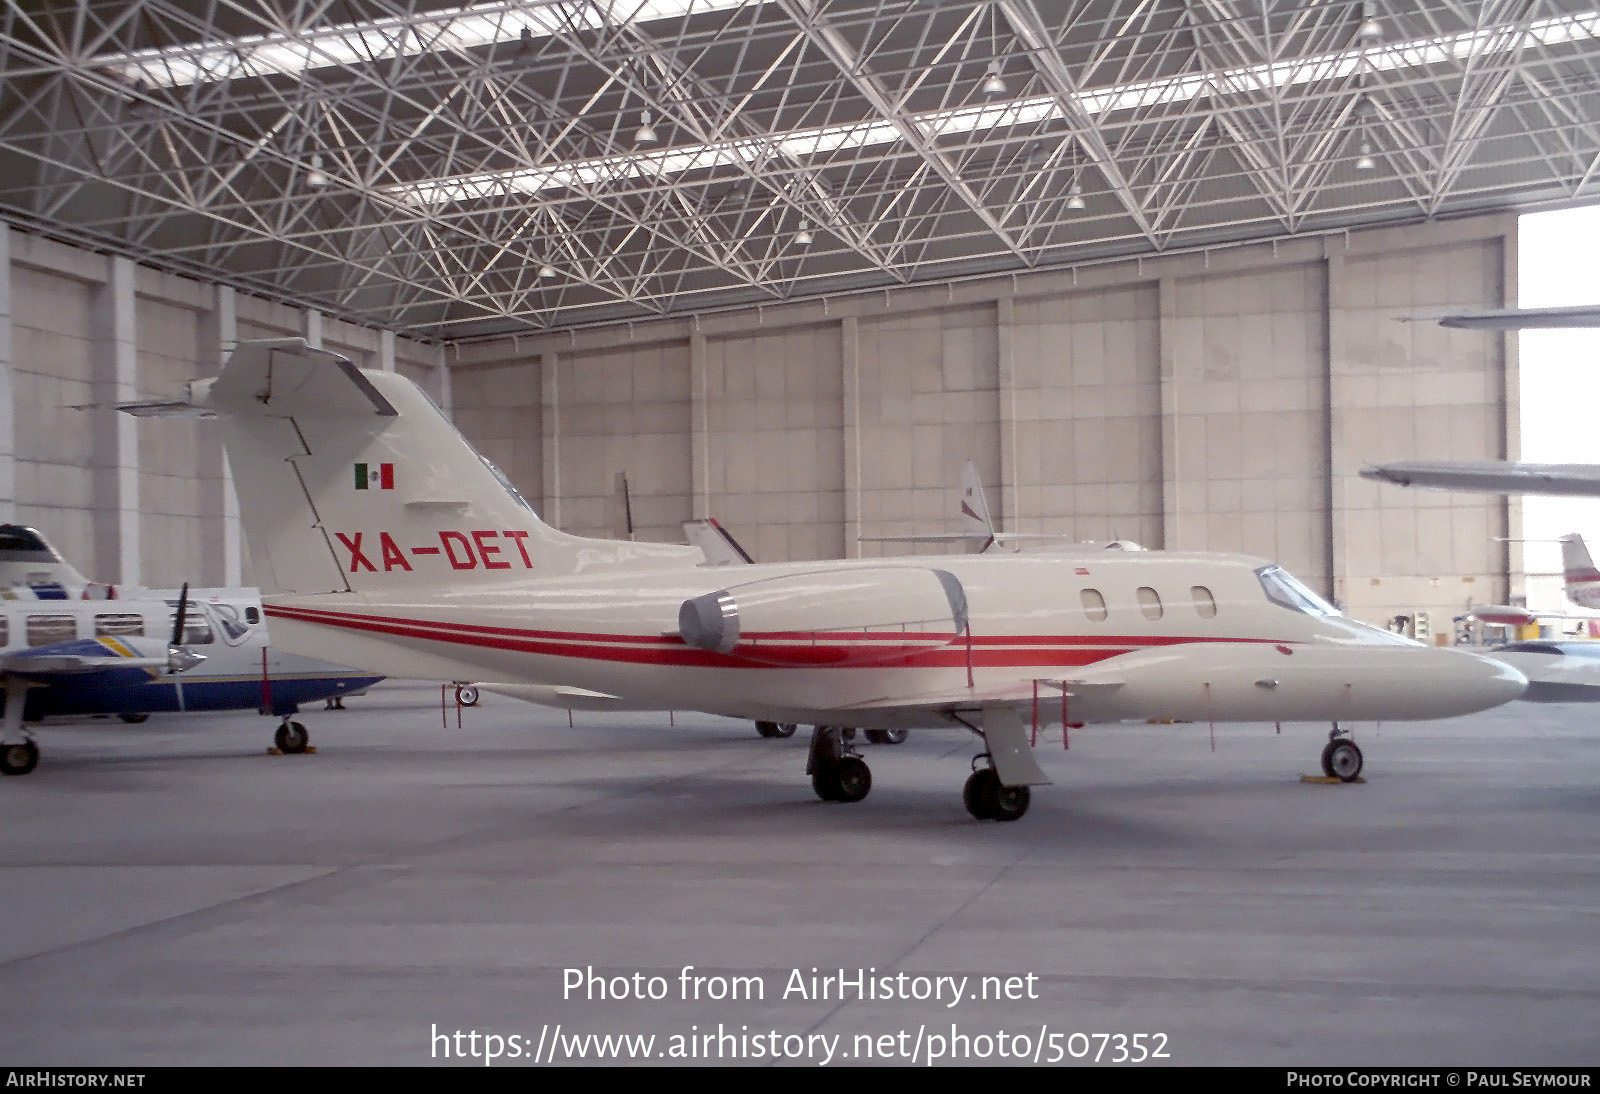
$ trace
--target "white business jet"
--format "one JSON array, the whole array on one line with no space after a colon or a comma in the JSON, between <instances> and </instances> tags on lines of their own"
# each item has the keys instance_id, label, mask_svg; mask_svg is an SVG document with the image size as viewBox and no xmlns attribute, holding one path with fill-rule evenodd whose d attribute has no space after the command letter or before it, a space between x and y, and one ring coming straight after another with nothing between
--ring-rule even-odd
<instances>
[{"instance_id":1,"label":"white business jet","mask_svg":"<svg viewBox=\"0 0 1600 1094\"><path fill-rule=\"evenodd\" d=\"M385 674L408 677L566 683L652 706L815 725L807 770L824 800L857 801L867 796L872 775L839 728L965 728L983 740L963 797L974 816L1011 821L1027 811L1031 786L1049 781L1033 758L1028 725L1135 719L1309 721L1430 719L1471 713L1514 699L1526 685L1517 671L1462 651L1421 645L1345 618L1282 569L1262 559L1222 554L1109 551L782 563L710 569L694 547L585 539L550 529L414 384L395 374L363 371L341 357L291 341L239 344L219 377L190 383L186 402L220 415L251 552L276 640L307 655L348 660ZM1328 773L1353 779L1363 766L1360 749L1336 725L1322 756Z\"/></svg>"}]
</instances>

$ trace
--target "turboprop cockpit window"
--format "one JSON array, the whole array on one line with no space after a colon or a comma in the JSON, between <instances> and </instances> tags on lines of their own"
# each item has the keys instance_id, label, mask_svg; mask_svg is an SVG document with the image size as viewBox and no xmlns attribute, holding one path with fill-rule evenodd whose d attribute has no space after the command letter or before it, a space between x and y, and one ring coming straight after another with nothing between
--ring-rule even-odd
<instances>
[{"instance_id":1,"label":"turboprop cockpit window","mask_svg":"<svg viewBox=\"0 0 1600 1094\"><path fill-rule=\"evenodd\" d=\"M1256 570L1256 574L1268 599L1281 606L1310 615L1323 616L1340 615L1339 611L1278 565L1270 565Z\"/></svg>"}]
</instances>

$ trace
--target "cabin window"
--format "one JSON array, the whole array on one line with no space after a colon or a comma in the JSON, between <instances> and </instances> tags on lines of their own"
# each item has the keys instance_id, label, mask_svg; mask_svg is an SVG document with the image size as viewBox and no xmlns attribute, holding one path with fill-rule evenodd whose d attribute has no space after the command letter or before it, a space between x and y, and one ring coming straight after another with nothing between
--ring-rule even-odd
<instances>
[{"instance_id":1,"label":"cabin window","mask_svg":"<svg viewBox=\"0 0 1600 1094\"><path fill-rule=\"evenodd\" d=\"M143 616L138 614L122 613L120 614L97 614L94 620L96 635L117 636L141 636L145 633Z\"/></svg>"},{"instance_id":2,"label":"cabin window","mask_svg":"<svg viewBox=\"0 0 1600 1094\"><path fill-rule=\"evenodd\" d=\"M1163 607L1158 593L1152 587L1142 586L1135 591L1142 614L1148 619L1157 620L1163 617Z\"/></svg>"},{"instance_id":3,"label":"cabin window","mask_svg":"<svg viewBox=\"0 0 1600 1094\"><path fill-rule=\"evenodd\" d=\"M1190 588L1195 608L1200 617L1207 619L1214 618L1217 613L1217 607L1215 599L1208 587L1195 585Z\"/></svg>"},{"instance_id":4,"label":"cabin window","mask_svg":"<svg viewBox=\"0 0 1600 1094\"><path fill-rule=\"evenodd\" d=\"M1103 596L1098 590L1087 588L1080 591L1080 597L1083 608L1088 618L1092 621L1100 622L1107 619L1107 607Z\"/></svg>"},{"instance_id":5,"label":"cabin window","mask_svg":"<svg viewBox=\"0 0 1600 1094\"><path fill-rule=\"evenodd\" d=\"M244 618L247 625L254 626L260 622L260 612L255 606L247 606L244 611Z\"/></svg>"},{"instance_id":6,"label":"cabin window","mask_svg":"<svg viewBox=\"0 0 1600 1094\"><path fill-rule=\"evenodd\" d=\"M76 618L71 615L28 615L27 620L27 644L31 647L72 640L77 637L77 627Z\"/></svg>"}]
</instances>

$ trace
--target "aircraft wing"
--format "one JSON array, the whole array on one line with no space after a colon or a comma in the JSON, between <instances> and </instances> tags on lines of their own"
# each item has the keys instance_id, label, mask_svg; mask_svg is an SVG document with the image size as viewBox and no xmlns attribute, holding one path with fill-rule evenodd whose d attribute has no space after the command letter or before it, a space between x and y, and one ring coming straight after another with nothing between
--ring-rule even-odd
<instances>
[{"instance_id":1,"label":"aircraft wing","mask_svg":"<svg viewBox=\"0 0 1600 1094\"><path fill-rule=\"evenodd\" d=\"M1495 462L1416 462L1383 464L1363 468L1360 473L1363 478L1399 485L1484 492L1498 494L1530 494L1581 497L1600 497L1600 465L1580 464L1537 464L1499 461Z\"/></svg>"},{"instance_id":2,"label":"aircraft wing","mask_svg":"<svg viewBox=\"0 0 1600 1094\"><path fill-rule=\"evenodd\" d=\"M1438 317L1439 324L1446 327L1464 329L1504 330L1564 328L1587 328L1600 327L1600 305L1573 306L1529 309L1505 309L1455 312Z\"/></svg>"}]
</instances>

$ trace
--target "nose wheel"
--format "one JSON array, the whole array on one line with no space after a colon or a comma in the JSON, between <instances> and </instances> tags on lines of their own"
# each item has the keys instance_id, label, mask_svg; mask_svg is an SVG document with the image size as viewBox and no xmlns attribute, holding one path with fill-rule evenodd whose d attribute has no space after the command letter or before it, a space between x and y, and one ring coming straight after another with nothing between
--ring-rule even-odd
<instances>
[{"instance_id":1,"label":"nose wheel","mask_svg":"<svg viewBox=\"0 0 1600 1094\"><path fill-rule=\"evenodd\" d=\"M1364 759L1361 751L1354 741L1344 737L1333 737L1321 752L1321 766L1325 775L1347 783L1355 781L1363 768Z\"/></svg>"},{"instance_id":2,"label":"nose wheel","mask_svg":"<svg viewBox=\"0 0 1600 1094\"><path fill-rule=\"evenodd\" d=\"M274 744L280 752L287 754L300 754L306 752L309 745L309 735L303 724L285 717L274 734Z\"/></svg>"}]
</instances>

